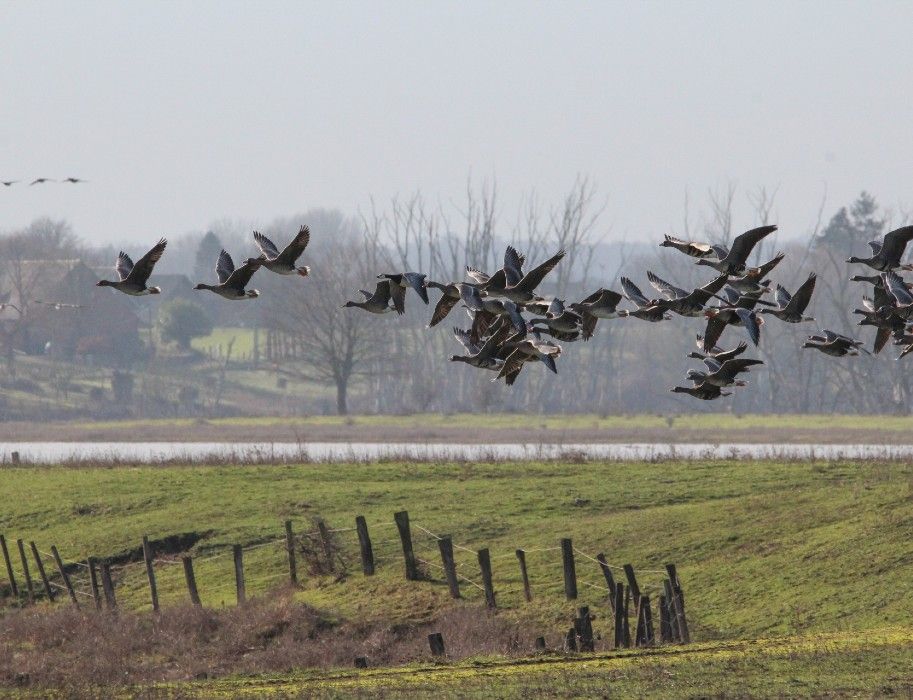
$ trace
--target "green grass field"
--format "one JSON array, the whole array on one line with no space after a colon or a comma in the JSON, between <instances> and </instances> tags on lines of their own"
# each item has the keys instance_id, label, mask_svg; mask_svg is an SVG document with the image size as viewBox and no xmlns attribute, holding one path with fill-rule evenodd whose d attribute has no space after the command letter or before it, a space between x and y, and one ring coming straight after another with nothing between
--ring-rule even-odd
<instances>
[{"instance_id":1,"label":"green grass field","mask_svg":"<svg viewBox=\"0 0 913 700\"><path fill-rule=\"evenodd\" d=\"M420 529L451 534L457 544L471 550L490 547L500 615L530 621L530 640L542 633L555 645L578 604L588 604L597 612L596 631L610 637L601 574L596 564L578 554L580 600L570 603L563 596L559 539L567 536L588 557L603 551L611 564L633 563L645 592L657 596L663 563L676 562L687 597L692 634L697 643L734 642L791 636L799 651L761 655L766 668L797 676L808 688L869 686L890 677L849 671L881 657L911 659L911 640L869 648L867 640L893 636L913 618L913 465L900 463L698 462L657 464L541 463L467 464L280 465L260 467L16 468L3 472L4 507L0 513L0 531L9 539L33 540L45 551L55 543L65 558L110 557L136 550L144 533L154 540L181 533L196 533L197 582L205 605L233 604L230 544L245 544L249 588L254 595L283 580L286 563L281 541L282 521L290 518L298 532L313 530L312 518L323 517L331 528L352 528L356 514L366 515L379 560L378 575L365 579L359 571L355 533L347 529L334 534L350 567L347 576L306 576L296 598L336 617L398 624L432 620L451 603L436 568L428 566L432 581L406 584L391 515L400 508L409 510L419 558L438 564L437 543ZM692 655L660 657L655 662L621 661L610 655L585 667L588 689L621 676L632 690L685 690L675 670L692 666L725 682L729 668L747 669L755 663L711 644ZM559 698L570 694L562 667L544 663L541 672L526 665L494 663L487 675L555 685ZM141 563L116 569L119 604L136 610L149 609L147 589ZM159 566L159 586L164 606L187 601L180 566ZM514 549L527 548L534 603L524 603ZM474 553L459 549L456 558L467 579L480 580ZM481 593L464 581L465 604L479 604ZM791 696L790 678L779 676L774 687ZM443 675L430 671L414 675L432 684Z\"/></svg>"}]
</instances>

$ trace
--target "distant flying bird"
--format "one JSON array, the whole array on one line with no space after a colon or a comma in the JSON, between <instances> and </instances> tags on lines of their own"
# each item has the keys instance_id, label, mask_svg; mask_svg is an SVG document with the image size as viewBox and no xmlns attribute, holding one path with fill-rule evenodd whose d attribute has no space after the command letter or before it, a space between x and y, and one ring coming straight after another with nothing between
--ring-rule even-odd
<instances>
[{"instance_id":1,"label":"distant flying bird","mask_svg":"<svg viewBox=\"0 0 913 700\"><path fill-rule=\"evenodd\" d=\"M43 184L49 182L55 182L55 180L49 178L45 178L41 177L43 178L38 178L31 182L30 186L37 184Z\"/></svg>"},{"instance_id":2,"label":"distant flying bird","mask_svg":"<svg viewBox=\"0 0 913 700\"><path fill-rule=\"evenodd\" d=\"M6 187L10 187L10 186L19 182L21 181L15 180L11 181L0 181L0 185L1 184Z\"/></svg>"},{"instance_id":3,"label":"distant flying bird","mask_svg":"<svg viewBox=\"0 0 913 700\"><path fill-rule=\"evenodd\" d=\"M87 183L88 181L78 178L73 177L69 177L65 179L61 182L68 183L76 184L81 183Z\"/></svg>"},{"instance_id":4,"label":"distant flying bird","mask_svg":"<svg viewBox=\"0 0 913 700\"><path fill-rule=\"evenodd\" d=\"M115 267L119 278L117 281L101 280L95 284L100 287L112 287L124 293L134 296L142 296L152 294L160 294L162 290L158 287L147 287L147 282L155 265L163 255L167 244L166 239L162 238L155 246L134 264L130 257L123 251L119 252Z\"/></svg>"},{"instance_id":5,"label":"distant flying bird","mask_svg":"<svg viewBox=\"0 0 913 700\"><path fill-rule=\"evenodd\" d=\"M309 243L310 235L309 226L301 226L299 232L291 242L280 252L274 243L264 235L256 231L253 234L256 244L262 253L260 259L263 267L276 273L284 275L297 274L301 276L307 276L311 269L307 266L296 267L295 263Z\"/></svg>"},{"instance_id":6,"label":"distant flying bird","mask_svg":"<svg viewBox=\"0 0 913 700\"><path fill-rule=\"evenodd\" d=\"M261 294L257 289L246 290L245 288L256 270L262 265L262 259L250 259L240 267L236 269L230 255L223 248L220 252L216 267L216 271L219 282L216 286L203 283L198 283L193 289L198 290L209 290L228 300L239 300L255 298Z\"/></svg>"}]
</instances>

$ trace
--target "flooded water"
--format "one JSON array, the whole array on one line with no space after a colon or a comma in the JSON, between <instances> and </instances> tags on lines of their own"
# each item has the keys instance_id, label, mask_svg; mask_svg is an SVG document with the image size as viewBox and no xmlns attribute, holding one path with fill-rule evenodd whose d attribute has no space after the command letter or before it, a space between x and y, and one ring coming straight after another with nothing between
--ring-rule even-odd
<instances>
[{"instance_id":1,"label":"flooded water","mask_svg":"<svg viewBox=\"0 0 913 700\"><path fill-rule=\"evenodd\" d=\"M232 461L255 462L290 461L337 462L407 459L424 460L474 460L479 461L556 459L565 458L578 460L631 461L733 459L785 459L796 460L879 459L913 459L913 445L841 444L743 444L647 443L617 444L481 444L412 443L223 443L117 442L1 442L0 447L0 462L10 464L13 452L18 452L21 462L43 464L103 460L152 463L170 461L203 462Z\"/></svg>"}]
</instances>

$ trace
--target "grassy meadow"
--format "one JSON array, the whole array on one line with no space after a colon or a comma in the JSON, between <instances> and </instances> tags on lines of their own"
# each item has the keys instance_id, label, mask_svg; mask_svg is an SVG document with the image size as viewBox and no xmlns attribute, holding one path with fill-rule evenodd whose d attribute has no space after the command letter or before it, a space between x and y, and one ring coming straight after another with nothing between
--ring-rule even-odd
<instances>
[{"instance_id":1,"label":"grassy meadow","mask_svg":"<svg viewBox=\"0 0 913 700\"><path fill-rule=\"evenodd\" d=\"M788 637L796 653L777 651L779 642L758 657L772 669L794 667L802 678L833 672L833 682L873 683L877 675L849 674L839 660L863 666L879 656L912 658L910 637L895 633L913 619L913 465L903 463L720 461L680 463L408 463L185 467L7 468L3 470L4 507L0 513L0 534L35 542L45 552L55 543L66 560L81 560L90 555L113 559L119 606L139 612L150 610L148 588L137 550L144 533L154 542L181 534L196 562L196 577L204 605L217 608L234 605L231 544L243 544L249 595L259 595L285 581L287 566L282 538L282 521L291 519L297 533L313 532L315 517L327 521L346 569L329 574L309 572L301 561L301 586L293 596L333 620L395 627L432 624L455 606L480 607L479 572L473 549L490 548L500 618L523 626L527 648L540 633L556 647L578 604L590 604L597 616L593 628L606 640L612 634L600 569L589 558L603 551L611 564L633 563L642 588L656 599L665 562L676 562L688 602L689 621L694 641L710 646L664 651L652 661L620 660L610 653L586 667L587 688L621 676L633 689L678 689L679 668L712 669L723 682L727 668L749 668L756 660L730 653L727 644ZM406 583L392 514L403 508L410 512L416 549L430 580ZM441 577L436 541L427 532L453 534L465 600L453 604ZM163 607L187 604L182 567L162 561L156 568ZM572 536L577 553L580 600L571 603L564 598L559 538ZM366 516L379 562L376 576L367 579L360 572L354 516ZM514 549L526 548L534 601L525 603ZM543 662L523 682L559 683L566 667ZM366 693L376 673L397 688L396 671L369 670L364 677ZM515 664L493 660L490 675L516 677ZM441 676L437 668L415 675L432 683ZM870 646L866 640L898 637L899 643ZM311 684L325 672L309 671L299 682Z\"/></svg>"}]
</instances>

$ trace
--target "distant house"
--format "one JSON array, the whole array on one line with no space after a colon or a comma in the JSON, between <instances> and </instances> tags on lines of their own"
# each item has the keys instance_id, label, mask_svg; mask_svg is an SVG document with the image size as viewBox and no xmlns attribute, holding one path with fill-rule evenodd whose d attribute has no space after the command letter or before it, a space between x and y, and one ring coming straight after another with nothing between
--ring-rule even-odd
<instances>
[{"instance_id":1,"label":"distant house","mask_svg":"<svg viewBox=\"0 0 913 700\"><path fill-rule=\"evenodd\" d=\"M36 260L17 263L15 270L6 269L4 279L0 280L0 290L10 290L10 305L0 312L0 323L15 330L14 344L17 349L28 354L45 354L63 360L94 360L124 364L143 355L144 349L139 333L139 318L130 298L109 288L97 287L98 274L80 260ZM55 304L64 305L56 309Z\"/></svg>"}]
</instances>

